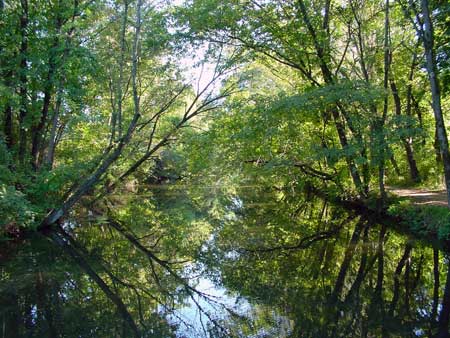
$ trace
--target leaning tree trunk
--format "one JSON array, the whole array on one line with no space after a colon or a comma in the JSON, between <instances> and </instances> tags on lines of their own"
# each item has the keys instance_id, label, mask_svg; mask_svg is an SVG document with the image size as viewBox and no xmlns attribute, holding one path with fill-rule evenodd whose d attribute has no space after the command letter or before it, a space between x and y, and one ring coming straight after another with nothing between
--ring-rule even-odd
<instances>
[{"instance_id":1,"label":"leaning tree trunk","mask_svg":"<svg viewBox=\"0 0 450 338\"><path fill-rule=\"evenodd\" d=\"M107 156L102 161L95 171L81 182L77 188L72 193L62 204L59 208L52 209L49 213L37 228L38 230L42 231L50 227L61 218L93 187L99 182L102 176L106 173L109 168L119 157L128 143L129 143L137 126L138 121L141 117L138 88L138 73L139 45L141 30L141 25L142 21L141 16L142 0L138 0L137 5L136 14L135 31L132 50L132 61L131 78L134 113L126 132L112 152Z\"/></svg>"}]
</instances>

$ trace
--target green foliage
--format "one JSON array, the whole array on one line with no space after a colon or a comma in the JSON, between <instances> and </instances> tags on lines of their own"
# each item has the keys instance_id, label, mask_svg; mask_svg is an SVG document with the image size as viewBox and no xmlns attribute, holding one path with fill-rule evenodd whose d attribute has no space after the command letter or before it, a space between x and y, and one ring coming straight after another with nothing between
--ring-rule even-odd
<instances>
[{"instance_id":1,"label":"green foliage","mask_svg":"<svg viewBox=\"0 0 450 338\"><path fill-rule=\"evenodd\" d=\"M437 238L440 240L450 240L450 210L447 208L442 206L428 205L413 205L409 200L404 200L390 205L388 212L390 215L401 217L404 225L408 227L408 229L420 237L431 238Z\"/></svg>"},{"instance_id":2,"label":"green foliage","mask_svg":"<svg viewBox=\"0 0 450 338\"><path fill-rule=\"evenodd\" d=\"M443 90L445 92L448 94L450 89L450 27L450 5L444 1L435 1L434 17L435 31L437 47L437 54L438 56L437 61L440 72Z\"/></svg>"},{"instance_id":3,"label":"green foliage","mask_svg":"<svg viewBox=\"0 0 450 338\"><path fill-rule=\"evenodd\" d=\"M209 152L218 151L226 166L255 158L262 158L267 161L296 158L320 167L332 168L346 187L351 188L350 171L359 172L370 190L377 186L379 166L386 167L386 179L391 182L409 181L413 171L411 160L406 161L405 152L411 151L422 181L431 183L442 174L433 160L432 140L434 132L434 122L425 111L429 109L426 75L420 70L421 45L416 42L415 32L399 6L390 9L390 43L389 85L395 85L397 98L393 97L394 87L383 89L384 50L380 47L384 42L384 2L368 2L350 6L335 3L328 9L325 2L289 1L279 4L269 1L262 3L229 1L197 0L188 2L176 12L176 17L183 26L183 34L192 38L231 41L251 54L256 62L245 59L243 72L251 76L243 82L245 90L232 100L212 128L217 128L204 146ZM443 26L447 6L439 4L435 14L439 32L448 32ZM323 29L325 22L322 14L328 11L332 31ZM325 79L324 68L330 69L332 79ZM387 113L384 118L383 100L387 96ZM332 110L339 110L337 121L331 114ZM350 56L348 51L353 49L357 55ZM352 161L357 169L348 169ZM338 128L344 129L339 137ZM300 4L306 6L305 14ZM341 120L342 128L336 125ZM347 140L342 140L344 133Z\"/></svg>"},{"instance_id":4,"label":"green foliage","mask_svg":"<svg viewBox=\"0 0 450 338\"><path fill-rule=\"evenodd\" d=\"M13 187L1 184L0 187L0 232L4 233L7 227L28 227L32 228L38 224L36 224L37 212L36 207L31 204L26 198L26 197L22 192L18 191Z\"/></svg>"}]
</instances>

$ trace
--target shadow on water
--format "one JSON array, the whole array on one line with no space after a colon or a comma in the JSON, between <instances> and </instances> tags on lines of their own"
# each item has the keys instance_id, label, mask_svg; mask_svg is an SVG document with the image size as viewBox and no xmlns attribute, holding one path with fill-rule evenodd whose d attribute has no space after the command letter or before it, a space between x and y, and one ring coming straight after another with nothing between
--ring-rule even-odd
<instances>
[{"instance_id":1,"label":"shadow on water","mask_svg":"<svg viewBox=\"0 0 450 338\"><path fill-rule=\"evenodd\" d=\"M402 235L361 215L352 214L320 199L253 187L239 191L215 204L195 205L174 194L158 196L158 202L145 209L142 203L116 207L121 212L80 210L61 228L45 236L37 235L21 242L4 243L0 251L0 337L435 337L439 331L448 334L448 324L439 323L447 272L447 255L435 248ZM174 205L174 199L182 199L180 203Z\"/></svg>"}]
</instances>

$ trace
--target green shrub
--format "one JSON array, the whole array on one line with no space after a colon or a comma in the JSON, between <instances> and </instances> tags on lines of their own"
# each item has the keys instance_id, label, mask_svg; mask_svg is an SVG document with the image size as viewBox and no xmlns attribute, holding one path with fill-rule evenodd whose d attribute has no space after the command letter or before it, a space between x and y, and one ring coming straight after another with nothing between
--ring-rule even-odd
<instances>
[{"instance_id":1,"label":"green shrub","mask_svg":"<svg viewBox=\"0 0 450 338\"><path fill-rule=\"evenodd\" d=\"M401 217L404 221L404 224L409 227L410 230L419 235L424 236L436 236L440 240L446 240L450 239L450 210L447 208L442 206L428 205L414 205L408 200L402 200L391 205L388 209L388 213L393 216Z\"/></svg>"}]
</instances>

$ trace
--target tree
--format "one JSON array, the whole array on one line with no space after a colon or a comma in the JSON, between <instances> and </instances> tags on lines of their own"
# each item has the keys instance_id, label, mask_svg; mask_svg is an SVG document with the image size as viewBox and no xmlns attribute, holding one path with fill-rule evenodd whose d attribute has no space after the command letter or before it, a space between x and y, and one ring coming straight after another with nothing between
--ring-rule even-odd
<instances>
[{"instance_id":1,"label":"tree","mask_svg":"<svg viewBox=\"0 0 450 338\"><path fill-rule=\"evenodd\" d=\"M422 0L420 3L420 9L417 9L417 4L412 1L407 4L400 2L406 14L409 18L416 31L419 38L423 44L425 53L426 69L428 74L432 101L432 107L436 124L436 133L443 164L444 168L444 172L448 201L450 206L450 156L447 133L441 105L441 92L439 78L439 72L437 64L433 23L430 11L430 6L428 0Z\"/></svg>"},{"instance_id":2,"label":"tree","mask_svg":"<svg viewBox=\"0 0 450 338\"><path fill-rule=\"evenodd\" d=\"M170 144L183 129L195 122L196 117L214 109L233 91L233 84L219 92L212 89L231 69L225 56L218 60L214 74L206 85L193 91L194 84L184 80L171 55L175 47L174 39L168 32L167 8L153 6L142 1L106 2L55 1L48 3L34 2L30 4L25 0L19 3L7 3L2 12L6 24L3 28L1 73L6 75L2 87L6 95L2 103L2 150L5 154L0 163L5 170L0 207L6 225L14 227L29 226L42 230L50 227L73 209L83 196L93 193L96 186L105 179L106 186L102 191L110 191L141 166L154 160L162 148ZM117 183L106 180L108 173L119 178ZM10 210L11 200L21 205L17 210ZM19 210L23 217L13 215Z\"/></svg>"}]
</instances>

